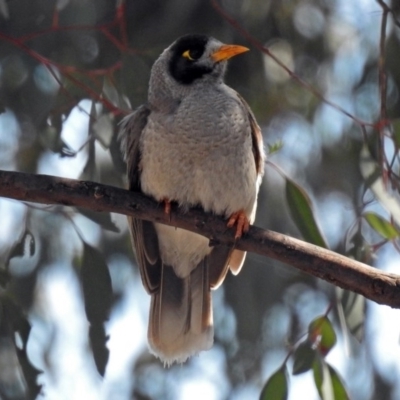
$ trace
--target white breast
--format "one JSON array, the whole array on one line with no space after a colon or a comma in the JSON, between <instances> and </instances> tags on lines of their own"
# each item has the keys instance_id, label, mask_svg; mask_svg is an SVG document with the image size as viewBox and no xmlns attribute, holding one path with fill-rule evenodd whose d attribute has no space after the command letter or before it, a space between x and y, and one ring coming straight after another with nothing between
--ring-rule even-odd
<instances>
[{"instance_id":1,"label":"white breast","mask_svg":"<svg viewBox=\"0 0 400 400\"><path fill-rule=\"evenodd\" d=\"M251 212L255 201L257 189L257 177L252 145L251 130L244 107L239 100L224 90L218 90L211 88L209 92L205 91L195 99L191 98L185 99L172 115L154 112L150 115L148 123L142 135L141 142L142 166L141 183L143 191L159 200L167 198L178 202L184 206L201 205L204 209L227 216L241 209Z\"/></svg>"},{"instance_id":2,"label":"white breast","mask_svg":"<svg viewBox=\"0 0 400 400\"><path fill-rule=\"evenodd\" d=\"M197 234L178 228L155 223L155 225L159 240L159 246L163 262L168 265L173 266L175 273L182 278L187 277L190 273L199 263L205 256L209 254L212 248L209 245L208 239Z\"/></svg>"},{"instance_id":3,"label":"white breast","mask_svg":"<svg viewBox=\"0 0 400 400\"><path fill-rule=\"evenodd\" d=\"M184 99L172 115L159 112L152 112L141 138L141 187L143 192L161 201L166 199L177 202L184 207L200 205L206 210L227 217L240 210L244 210L249 218L253 212L258 190L256 167L252 147L251 129L243 103L224 88L219 89L211 88L209 92L203 92L196 99L190 98ZM186 276L211 251L206 238L178 229L156 224L162 258L166 264L173 266L178 276Z\"/></svg>"}]
</instances>

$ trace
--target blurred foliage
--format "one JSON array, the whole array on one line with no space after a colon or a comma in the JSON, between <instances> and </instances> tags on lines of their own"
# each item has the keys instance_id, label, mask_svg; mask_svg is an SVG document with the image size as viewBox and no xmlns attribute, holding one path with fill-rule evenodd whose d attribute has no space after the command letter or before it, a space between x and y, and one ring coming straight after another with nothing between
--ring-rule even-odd
<instances>
[{"instance_id":1,"label":"blurred foliage","mask_svg":"<svg viewBox=\"0 0 400 400\"><path fill-rule=\"evenodd\" d=\"M288 381L286 368L283 367L277 371L269 378L264 387L262 391L260 396L260 400L286 400L288 397Z\"/></svg>"},{"instance_id":2,"label":"blurred foliage","mask_svg":"<svg viewBox=\"0 0 400 400\"><path fill-rule=\"evenodd\" d=\"M310 198L304 190L292 180L286 177L285 181L286 187L286 198L292 218L305 240L321 247L327 248L326 242L319 229L315 219Z\"/></svg>"},{"instance_id":3,"label":"blurred foliage","mask_svg":"<svg viewBox=\"0 0 400 400\"><path fill-rule=\"evenodd\" d=\"M112 304L112 291L111 278L108 267L101 253L96 249L85 243L84 246L82 264L80 268L80 278L84 297L85 311L87 319L90 324L89 333L90 341L96 365L99 372L103 377L109 356L109 352L106 345L107 339L104 327L104 323L108 320Z\"/></svg>"},{"instance_id":4,"label":"blurred foliage","mask_svg":"<svg viewBox=\"0 0 400 400\"><path fill-rule=\"evenodd\" d=\"M293 375L298 375L311 370L313 371L314 381L321 399L342 400L348 400L348 396L343 384L339 376L333 367L328 364L324 359L336 343L336 335L333 327L329 319L325 315L316 318L309 324L307 338L299 343L292 352L294 357L293 366ZM283 366L268 379L260 395L260 400L266 400L279 399L286 400L288 397L288 386L287 369L286 365L288 358L287 356Z\"/></svg>"},{"instance_id":5,"label":"blurred foliage","mask_svg":"<svg viewBox=\"0 0 400 400\"><path fill-rule=\"evenodd\" d=\"M348 400L349 398L344 387L342 382L338 374L333 367L326 363L318 354L313 365L313 369L314 379L320 396L322 400L332 399L335 400Z\"/></svg>"},{"instance_id":6,"label":"blurred foliage","mask_svg":"<svg viewBox=\"0 0 400 400\"><path fill-rule=\"evenodd\" d=\"M179 36L192 32L206 33L224 42L251 46L237 27L243 27L292 70L295 80L269 57L254 47L250 53L231 61L225 81L239 91L250 104L263 130L270 161L260 195L257 225L301 238L384 269L391 259L399 264L399 223L400 30L390 14L383 57L388 82L384 120L381 119L382 88L378 85L382 8L373 0L352 3L344 0L222 0L218 3L235 22L235 27L207 0L0 0L0 168L75 177L124 187L124 166L116 139L119 121L129 110L145 102L151 65L160 52ZM73 390L62 367L63 360L58 345L63 333L49 303L50 277L62 271L63 281L81 283L69 289L82 307L73 311L89 320L79 334L86 339L81 348L81 360L90 360L69 374L82 381L84 377L106 398L182 399L191 383L200 382L191 392L202 393L205 387L213 386L212 399L264 399L306 398L297 382L311 376L315 384L315 392L307 392L307 399L393 400L399 392L399 383L379 369L378 358L373 356L371 336L359 344L372 312L365 314L365 298L333 287L271 260L250 254L239 277L229 276L221 289L214 293L215 347L184 365L164 369L145 347L127 360L117 379L107 369L113 363L112 328L134 287L134 296L140 305L145 297L128 277L139 278L133 259L126 223L116 217L66 207L37 208L0 201L0 397L5 399L35 398L43 384L41 398L56 398L55 392ZM144 341L139 322L128 334L125 352ZM323 103L313 90L298 83L304 79L324 98L343 109ZM129 309L130 320L146 321L140 310ZM89 380L96 370L106 378ZM399 8L394 4L394 16L399 20ZM61 349L67 352L68 341L62 342ZM108 396L100 388L108 384Z\"/></svg>"}]
</instances>

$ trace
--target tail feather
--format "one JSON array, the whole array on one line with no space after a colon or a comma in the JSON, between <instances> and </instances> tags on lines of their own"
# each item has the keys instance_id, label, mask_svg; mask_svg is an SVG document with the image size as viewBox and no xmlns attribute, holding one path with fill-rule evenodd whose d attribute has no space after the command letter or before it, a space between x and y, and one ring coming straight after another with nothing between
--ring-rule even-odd
<instances>
[{"instance_id":1,"label":"tail feather","mask_svg":"<svg viewBox=\"0 0 400 400\"><path fill-rule=\"evenodd\" d=\"M190 324L190 330L193 335L202 335L212 324L212 302L209 281L209 270L205 260L190 274L190 296L191 302L190 317L191 315Z\"/></svg>"},{"instance_id":2,"label":"tail feather","mask_svg":"<svg viewBox=\"0 0 400 400\"><path fill-rule=\"evenodd\" d=\"M210 348L213 342L212 307L207 263L205 259L196 267L188 277L184 278L177 277L172 267L164 265L162 271L160 290L152 295L148 335L151 351L165 363L169 365L175 362L181 363L191 356Z\"/></svg>"}]
</instances>

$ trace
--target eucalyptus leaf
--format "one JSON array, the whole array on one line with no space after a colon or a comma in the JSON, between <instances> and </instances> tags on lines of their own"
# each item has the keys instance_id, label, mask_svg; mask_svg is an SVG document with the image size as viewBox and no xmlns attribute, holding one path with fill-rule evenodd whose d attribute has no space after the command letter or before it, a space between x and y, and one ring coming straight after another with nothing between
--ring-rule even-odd
<instances>
[{"instance_id":1,"label":"eucalyptus leaf","mask_svg":"<svg viewBox=\"0 0 400 400\"><path fill-rule=\"evenodd\" d=\"M325 240L316 222L312 208L311 200L305 190L296 183L287 177L285 177L286 183L286 197L290 212L291 215L297 227L305 240L321 247L328 248Z\"/></svg>"},{"instance_id":2,"label":"eucalyptus leaf","mask_svg":"<svg viewBox=\"0 0 400 400\"><path fill-rule=\"evenodd\" d=\"M396 145L399 150L400 146L400 118L399 118L392 120L393 134L393 138Z\"/></svg>"},{"instance_id":3,"label":"eucalyptus leaf","mask_svg":"<svg viewBox=\"0 0 400 400\"><path fill-rule=\"evenodd\" d=\"M313 364L316 354L316 350L312 348L311 343L307 340L299 344L294 353L293 375L297 375L310 370L312 368Z\"/></svg>"},{"instance_id":4,"label":"eucalyptus leaf","mask_svg":"<svg viewBox=\"0 0 400 400\"><path fill-rule=\"evenodd\" d=\"M390 214L398 225L400 225L400 200L391 193L389 193L383 181L378 164L371 155L367 145L364 145L361 151L360 162L360 166L361 174L379 202Z\"/></svg>"},{"instance_id":5,"label":"eucalyptus leaf","mask_svg":"<svg viewBox=\"0 0 400 400\"><path fill-rule=\"evenodd\" d=\"M288 384L287 371L286 366L283 366L272 375L267 381L264 386L259 399L262 400L287 400L288 396Z\"/></svg>"},{"instance_id":6,"label":"eucalyptus leaf","mask_svg":"<svg viewBox=\"0 0 400 400\"><path fill-rule=\"evenodd\" d=\"M2 341L4 341L4 335L7 331L7 335L13 344L13 351L15 351L23 376L26 385L29 393L29 398L35 399L40 392L42 387L38 382L38 376L43 372L35 367L28 358L27 350L27 346L31 330L31 326L21 306L16 303L11 297L5 296L0 299L0 330L2 333ZM16 341L17 335L22 342L20 346L17 346Z\"/></svg>"},{"instance_id":7,"label":"eucalyptus leaf","mask_svg":"<svg viewBox=\"0 0 400 400\"><path fill-rule=\"evenodd\" d=\"M98 224L103 228L105 229L116 233L120 231L119 229L112 220L111 215L111 213L105 212L98 212L83 208L77 206L77 210L83 215L87 218L94 222Z\"/></svg>"},{"instance_id":8,"label":"eucalyptus leaf","mask_svg":"<svg viewBox=\"0 0 400 400\"><path fill-rule=\"evenodd\" d=\"M89 328L89 339L91 346L96 367L100 375L104 376L106 368L109 358L109 350L107 347L108 337L105 331L104 324L100 323L93 323Z\"/></svg>"},{"instance_id":9,"label":"eucalyptus leaf","mask_svg":"<svg viewBox=\"0 0 400 400\"><path fill-rule=\"evenodd\" d=\"M400 233L391 223L379 215L375 213L371 212L366 212L363 216L370 226L379 234L384 238L388 240L392 240L398 237Z\"/></svg>"},{"instance_id":10,"label":"eucalyptus leaf","mask_svg":"<svg viewBox=\"0 0 400 400\"><path fill-rule=\"evenodd\" d=\"M106 77L104 80L103 86L103 90L102 91L104 96L117 108L123 108L121 107L124 103L121 99L121 97L118 91L113 83L110 79L110 78Z\"/></svg>"},{"instance_id":11,"label":"eucalyptus leaf","mask_svg":"<svg viewBox=\"0 0 400 400\"><path fill-rule=\"evenodd\" d=\"M281 150L283 146L283 143L280 139L272 144L267 143L268 152L268 156L272 155L272 154L276 153Z\"/></svg>"},{"instance_id":12,"label":"eucalyptus leaf","mask_svg":"<svg viewBox=\"0 0 400 400\"><path fill-rule=\"evenodd\" d=\"M103 148L108 149L110 146L114 132L113 123L113 119L111 114L103 114L94 122L93 126L93 130L95 135L99 142L103 147Z\"/></svg>"},{"instance_id":13,"label":"eucalyptus leaf","mask_svg":"<svg viewBox=\"0 0 400 400\"><path fill-rule=\"evenodd\" d=\"M321 357L316 357L313 366L313 371L314 381L317 388L319 394L322 400L349 400L349 397L343 384L341 379L338 374L336 370L331 366Z\"/></svg>"},{"instance_id":14,"label":"eucalyptus leaf","mask_svg":"<svg viewBox=\"0 0 400 400\"><path fill-rule=\"evenodd\" d=\"M338 308L338 312L341 325L344 332L347 330L360 342L362 341L364 334L364 327L365 315L366 301L364 297L351 291L336 288L337 293L339 301Z\"/></svg>"},{"instance_id":15,"label":"eucalyptus leaf","mask_svg":"<svg viewBox=\"0 0 400 400\"><path fill-rule=\"evenodd\" d=\"M82 285L86 315L89 322L94 323L105 322L108 318L112 303L112 292L111 279L108 267L104 260L104 256L96 249L85 243L82 264L80 273L80 277Z\"/></svg>"},{"instance_id":16,"label":"eucalyptus leaf","mask_svg":"<svg viewBox=\"0 0 400 400\"><path fill-rule=\"evenodd\" d=\"M309 341L315 345L323 356L324 356L333 348L337 341L336 334L330 321L326 315L315 318L309 325L308 332L308 337Z\"/></svg>"}]
</instances>

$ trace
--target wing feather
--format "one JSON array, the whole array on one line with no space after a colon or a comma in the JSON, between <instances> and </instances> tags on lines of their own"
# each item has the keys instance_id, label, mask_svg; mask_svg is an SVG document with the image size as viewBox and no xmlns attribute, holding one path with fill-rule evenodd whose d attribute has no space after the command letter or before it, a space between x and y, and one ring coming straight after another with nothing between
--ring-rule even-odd
<instances>
[{"instance_id":1,"label":"wing feather","mask_svg":"<svg viewBox=\"0 0 400 400\"><path fill-rule=\"evenodd\" d=\"M162 264L159 252L158 239L153 223L130 217L128 217L128 221L133 244L136 254L136 258L138 263L143 284L145 288L149 293L153 293L159 289L161 277L161 266ZM136 191L141 191L140 182L140 174L141 170L140 165L140 137L147 123L148 118L151 112L150 108L146 105L142 105L131 114L124 118L121 123L121 128L119 137L121 141L121 146L127 166L128 184L129 190Z\"/></svg>"},{"instance_id":2,"label":"wing feather","mask_svg":"<svg viewBox=\"0 0 400 400\"><path fill-rule=\"evenodd\" d=\"M263 144L262 132L261 129L257 123L254 115L247 103L240 94L236 93L247 112L248 121L249 121L251 129L252 147L255 163L257 175L257 185L256 189L258 194L259 187L264 173L265 155ZM246 258L246 252L235 249L230 255L229 266L232 273L236 276L240 271ZM253 208L249 220L251 224L254 222L257 204L257 196L256 196Z\"/></svg>"}]
</instances>

